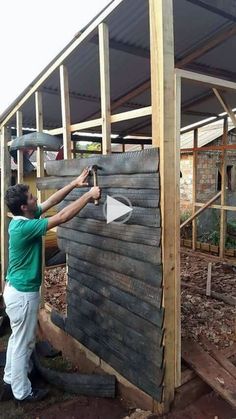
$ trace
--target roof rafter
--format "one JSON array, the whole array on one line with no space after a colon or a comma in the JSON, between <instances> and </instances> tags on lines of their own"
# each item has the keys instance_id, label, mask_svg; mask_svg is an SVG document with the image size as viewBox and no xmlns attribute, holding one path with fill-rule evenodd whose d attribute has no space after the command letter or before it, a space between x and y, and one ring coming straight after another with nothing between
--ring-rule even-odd
<instances>
[{"instance_id":1,"label":"roof rafter","mask_svg":"<svg viewBox=\"0 0 236 419\"><path fill-rule=\"evenodd\" d=\"M227 0L227 2L224 0L213 0L215 1L209 0L187 0L187 1L203 8L211 12L221 16L226 19L236 22L236 5L234 0ZM226 2L227 4L227 10L229 10L230 11L226 11Z\"/></svg>"}]
</instances>

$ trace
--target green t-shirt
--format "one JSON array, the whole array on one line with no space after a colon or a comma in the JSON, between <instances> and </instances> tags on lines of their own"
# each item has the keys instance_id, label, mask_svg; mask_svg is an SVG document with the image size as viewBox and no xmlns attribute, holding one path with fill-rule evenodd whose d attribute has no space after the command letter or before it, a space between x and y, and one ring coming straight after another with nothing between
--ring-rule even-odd
<instances>
[{"instance_id":1,"label":"green t-shirt","mask_svg":"<svg viewBox=\"0 0 236 419\"><path fill-rule=\"evenodd\" d=\"M34 219L28 219L24 217L14 217L11 221L9 227L9 258L8 269L6 279L15 288L19 291L28 292L34 292L39 290L41 284L42 270L42 237L47 233L48 219L39 219L42 212L41 207L38 208Z\"/></svg>"}]
</instances>

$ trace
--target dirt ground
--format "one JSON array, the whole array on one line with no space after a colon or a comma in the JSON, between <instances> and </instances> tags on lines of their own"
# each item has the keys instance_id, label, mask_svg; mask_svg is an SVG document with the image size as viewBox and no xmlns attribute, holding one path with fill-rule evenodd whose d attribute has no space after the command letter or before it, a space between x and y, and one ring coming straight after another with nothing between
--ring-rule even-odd
<instances>
[{"instance_id":1,"label":"dirt ground","mask_svg":"<svg viewBox=\"0 0 236 419\"><path fill-rule=\"evenodd\" d=\"M232 345L236 340L236 306L229 305L222 301L219 301L211 297L199 294L195 287L199 287L202 291L206 292L206 287L208 263L212 262L212 273L211 277L212 291L236 297L236 267L229 263L221 262L214 257L196 252L182 250L181 255L181 280L190 287L182 287L181 292L181 310L182 336L191 338L197 341L203 336L213 343L219 348L225 348Z\"/></svg>"}]
</instances>

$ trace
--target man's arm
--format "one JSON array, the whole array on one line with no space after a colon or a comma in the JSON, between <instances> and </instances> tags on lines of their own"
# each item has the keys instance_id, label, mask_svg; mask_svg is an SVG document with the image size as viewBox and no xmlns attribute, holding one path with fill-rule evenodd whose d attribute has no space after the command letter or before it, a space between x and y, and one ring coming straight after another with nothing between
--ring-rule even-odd
<instances>
[{"instance_id":1,"label":"man's arm","mask_svg":"<svg viewBox=\"0 0 236 419\"><path fill-rule=\"evenodd\" d=\"M57 214L53 216L48 219L48 224L47 229L49 230L55 227L68 221L78 214L81 209L91 200L89 199L98 199L100 196L100 188L98 187L92 187L89 192L87 192L81 197L63 209Z\"/></svg>"},{"instance_id":2,"label":"man's arm","mask_svg":"<svg viewBox=\"0 0 236 419\"><path fill-rule=\"evenodd\" d=\"M69 184L56 192L49 198L44 202L41 204L42 212L43 213L59 203L75 188L86 186L89 184L86 181L87 178L89 173L88 168L87 168L82 171L82 172L80 176Z\"/></svg>"}]
</instances>

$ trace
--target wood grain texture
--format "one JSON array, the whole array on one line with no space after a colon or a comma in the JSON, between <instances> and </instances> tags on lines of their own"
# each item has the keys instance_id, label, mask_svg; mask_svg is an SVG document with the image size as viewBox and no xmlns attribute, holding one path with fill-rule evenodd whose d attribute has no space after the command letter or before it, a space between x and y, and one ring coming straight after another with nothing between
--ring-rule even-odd
<instances>
[{"instance_id":1,"label":"wood grain texture","mask_svg":"<svg viewBox=\"0 0 236 419\"><path fill-rule=\"evenodd\" d=\"M66 160L56 161L50 161L46 163L46 171L48 175L59 176L63 175L64 176L77 176L82 170L88 166L91 166L95 164L102 167L101 174L105 175L124 174L151 173L156 173L159 169L159 162L158 149L155 148L142 151L122 153L113 155L103 155L80 159L76 159L65 161Z\"/></svg>"},{"instance_id":2,"label":"wood grain texture","mask_svg":"<svg viewBox=\"0 0 236 419\"><path fill-rule=\"evenodd\" d=\"M150 227L138 225L131 225L127 228L127 224L118 224L112 223L108 224L103 221L91 219L83 219L78 217L74 217L73 219L63 225L64 228L69 228L75 230L79 232L84 232L104 237L113 238L119 240L126 241L130 243L141 243L145 245L153 246L156 248L160 246L160 240L161 228L156 228L154 229Z\"/></svg>"},{"instance_id":3,"label":"wood grain texture","mask_svg":"<svg viewBox=\"0 0 236 419\"><path fill-rule=\"evenodd\" d=\"M148 263L133 259L126 256L120 255L114 252L110 251L104 252L94 247L89 246L74 242L63 239L58 239L58 243L59 247L67 253L76 257L79 255L81 259L88 261L88 262L92 260L96 265L101 266L108 269L112 269L120 273L126 274L135 278L137 278L155 287L161 286L162 282L162 266Z\"/></svg>"},{"instance_id":4,"label":"wood grain texture","mask_svg":"<svg viewBox=\"0 0 236 419\"><path fill-rule=\"evenodd\" d=\"M102 310L102 307L99 307L80 297L71 289L74 287L75 281L68 294L68 317L70 320L71 313L74 313L75 319L75 326L80 324L80 328L86 332L87 326L86 321L90 321L94 323L97 329L96 334L99 333L100 328L104 333L109 334L110 338L119 341L124 347L124 352L128 352L130 350L136 354L137 353L137 359L141 360L142 358L160 368L163 366L163 347L155 345L154 342L147 343L143 335L135 331L134 329L124 325L125 324L118 320L113 316L108 316L107 312ZM133 358L134 354L126 356ZM84 315L87 320L84 321Z\"/></svg>"},{"instance_id":5,"label":"wood grain texture","mask_svg":"<svg viewBox=\"0 0 236 419\"><path fill-rule=\"evenodd\" d=\"M152 175L145 173L141 174L123 175L115 176L117 175L111 175L107 176L103 175L98 172L98 185L102 188L114 188L153 189L159 189L159 175L156 173L152 173ZM48 189L59 189L67 185L72 181L76 179L76 176L63 176L63 172L58 176L50 176L36 179L37 188L41 190ZM88 178L89 186L93 186L93 180L91 176Z\"/></svg>"},{"instance_id":6,"label":"wood grain texture","mask_svg":"<svg viewBox=\"0 0 236 419\"><path fill-rule=\"evenodd\" d=\"M100 250L106 251L110 251L111 249L118 254L127 256L141 261L148 262L153 264L160 265L161 263L161 253L160 248L156 248L142 244L133 243L132 245L128 242L111 238L99 236L99 235L82 232L67 228L63 226L57 228L57 234L59 239L65 239L90 246L95 247Z\"/></svg>"},{"instance_id":7,"label":"wood grain texture","mask_svg":"<svg viewBox=\"0 0 236 419\"><path fill-rule=\"evenodd\" d=\"M108 269L98 266L91 262L83 260L78 257L74 257L69 254L68 261L68 266L76 270L78 276L80 272L97 278L98 279L103 281L107 284L114 286L119 289L126 292L128 295L132 295L136 297L142 301L146 302L150 304L157 309L161 308L162 297L162 287L154 287L135 278L129 276L125 274L121 274L110 269Z\"/></svg>"}]
</instances>

